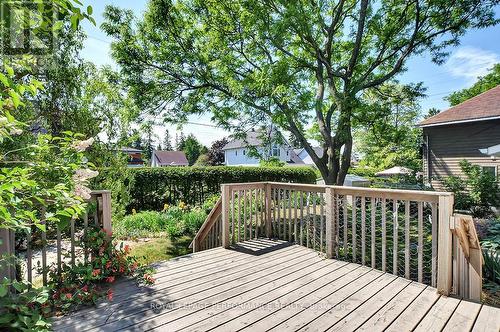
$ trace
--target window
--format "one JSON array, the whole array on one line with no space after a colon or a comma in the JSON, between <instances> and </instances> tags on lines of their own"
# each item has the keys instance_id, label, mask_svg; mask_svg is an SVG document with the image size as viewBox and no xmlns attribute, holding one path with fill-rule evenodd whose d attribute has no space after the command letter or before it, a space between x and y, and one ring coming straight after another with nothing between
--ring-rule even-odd
<instances>
[{"instance_id":1,"label":"window","mask_svg":"<svg viewBox=\"0 0 500 332\"><path fill-rule=\"evenodd\" d=\"M276 145L274 145L272 149L272 156L275 157L280 157L280 147Z\"/></svg>"},{"instance_id":2,"label":"window","mask_svg":"<svg viewBox=\"0 0 500 332\"><path fill-rule=\"evenodd\" d=\"M489 174L496 178L497 175L497 170L496 166L481 166L483 173Z\"/></svg>"},{"instance_id":3,"label":"window","mask_svg":"<svg viewBox=\"0 0 500 332\"><path fill-rule=\"evenodd\" d=\"M243 155L246 155L246 150L244 148L243 153Z\"/></svg>"},{"instance_id":4,"label":"window","mask_svg":"<svg viewBox=\"0 0 500 332\"><path fill-rule=\"evenodd\" d=\"M235 153L236 157L238 155L238 151L236 149Z\"/></svg>"}]
</instances>

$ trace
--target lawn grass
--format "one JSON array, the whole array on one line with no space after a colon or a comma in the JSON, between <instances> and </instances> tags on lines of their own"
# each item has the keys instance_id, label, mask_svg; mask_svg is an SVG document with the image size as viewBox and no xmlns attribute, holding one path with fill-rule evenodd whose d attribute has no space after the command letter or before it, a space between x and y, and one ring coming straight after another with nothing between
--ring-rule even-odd
<instances>
[{"instance_id":1,"label":"lawn grass","mask_svg":"<svg viewBox=\"0 0 500 332\"><path fill-rule=\"evenodd\" d=\"M177 239L172 240L167 237L157 238L153 238L148 241L131 245L131 255L137 258L138 262L142 264L147 265L157 262L168 260L172 258L188 254L193 250L188 248L192 240L192 238L188 236L184 236Z\"/></svg>"}]
</instances>

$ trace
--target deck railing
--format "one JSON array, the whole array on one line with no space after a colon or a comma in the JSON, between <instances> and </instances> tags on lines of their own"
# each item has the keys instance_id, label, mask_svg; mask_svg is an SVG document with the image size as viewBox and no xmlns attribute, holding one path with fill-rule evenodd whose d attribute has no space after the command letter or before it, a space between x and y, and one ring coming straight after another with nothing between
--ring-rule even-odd
<instances>
[{"instance_id":1,"label":"deck railing","mask_svg":"<svg viewBox=\"0 0 500 332\"><path fill-rule=\"evenodd\" d=\"M111 215L111 191L92 191L91 198L88 202L88 212L79 219L70 219L69 230L62 230L56 225L47 224L45 232L35 227L31 227L30 231L26 232L26 238L20 241L24 243L18 243L18 247L23 247L16 249L16 240L14 232L6 229L0 229L0 262L7 263L8 257L15 256L19 269L14 268L11 264L1 264L0 277L8 277L12 279L24 279L32 283L40 270L43 285L47 285L48 272L50 265L48 255L50 255L49 249L49 244L53 244L50 247L55 247L55 255L56 271L61 271L62 263L73 265L79 260L84 260L88 259L87 253L78 248L78 238L87 232L89 227L89 222L109 232L112 232ZM68 242L62 237L66 237L70 244L63 247L63 241ZM34 258L34 252L36 248L41 253ZM42 222L44 224L44 212L42 208Z\"/></svg>"},{"instance_id":2,"label":"deck railing","mask_svg":"<svg viewBox=\"0 0 500 332\"><path fill-rule=\"evenodd\" d=\"M453 231L455 223L453 213L453 194L444 192L418 191L312 185L284 183L261 182L257 183L227 184L222 186L222 195L220 207L214 209L193 243L196 251L222 246L227 248L236 243L259 237L276 238L289 241L315 250L330 258L354 262L436 287L440 293L448 295L452 293L469 298L477 298L478 280L468 271L478 271L468 267L472 263L463 254L462 247Z\"/></svg>"}]
</instances>

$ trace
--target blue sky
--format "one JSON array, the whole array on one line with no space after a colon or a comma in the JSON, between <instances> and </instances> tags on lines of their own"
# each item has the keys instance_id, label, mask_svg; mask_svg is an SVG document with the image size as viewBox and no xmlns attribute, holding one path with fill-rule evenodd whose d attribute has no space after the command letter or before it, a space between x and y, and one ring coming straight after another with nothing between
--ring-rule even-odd
<instances>
[{"instance_id":1,"label":"blue sky","mask_svg":"<svg viewBox=\"0 0 500 332\"><path fill-rule=\"evenodd\" d=\"M421 103L422 110L426 112L429 108L447 109L448 103L442 99L452 92L469 86L475 81L477 76L484 75L493 64L500 62L500 25L491 28L479 30L470 30L461 40L461 46L451 49L451 55L445 64L439 66L433 63L428 55L416 57L410 60L407 65L408 70L399 77L400 81L407 83L414 82L423 82L427 90L427 98L423 99ZM102 14L106 5L111 4L125 8L132 9L138 17L145 11L148 0L84 0L84 5L91 5L94 10L94 17L97 23L96 27L86 21L83 27L88 35L82 54L85 59L93 62L97 65L114 64L109 52L111 39L99 29L102 20ZM212 128L205 126L187 125L183 128L185 133L193 133L203 144L208 145L215 140L224 137L227 133L217 128ZM191 122L209 123L209 118L205 116L200 118L192 118ZM164 132L164 128L157 128L156 131L160 139ZM177 128L167 125L171 132L175 132ZM500 17L500 7L497 11Z\"/></svg>"}]
</instances>

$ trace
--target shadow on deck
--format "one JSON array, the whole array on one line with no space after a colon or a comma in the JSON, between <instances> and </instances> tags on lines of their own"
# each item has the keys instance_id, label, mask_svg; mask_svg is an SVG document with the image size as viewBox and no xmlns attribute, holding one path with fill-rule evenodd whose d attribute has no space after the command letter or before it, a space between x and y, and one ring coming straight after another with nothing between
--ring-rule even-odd
<instances>
[{"instance_id":1,"label":"shadow on deck","mask_svg":"<svg viewBox=\"0 0 500 332\"><path fill-rule=\"evenodd\" d=\"M140 331L154 329L162 331L238 331L242 330L263 331L349 331L358 330L381 331L407 331L411 330L432 331L448 330L461 331L498 331L500 327L500 309L458 299L438 295L434 288L360 265L324 258L316 252L284 241L261 239L240 243L230 250L218 248L185 256L157 265L156 284L150 287L138 287L126 280L115 285L115 297L112 303L102 303L96 307L83 310L54 321L54 330L67 331L102 331L133 330Z\"/></svg>"}]
</instances>

